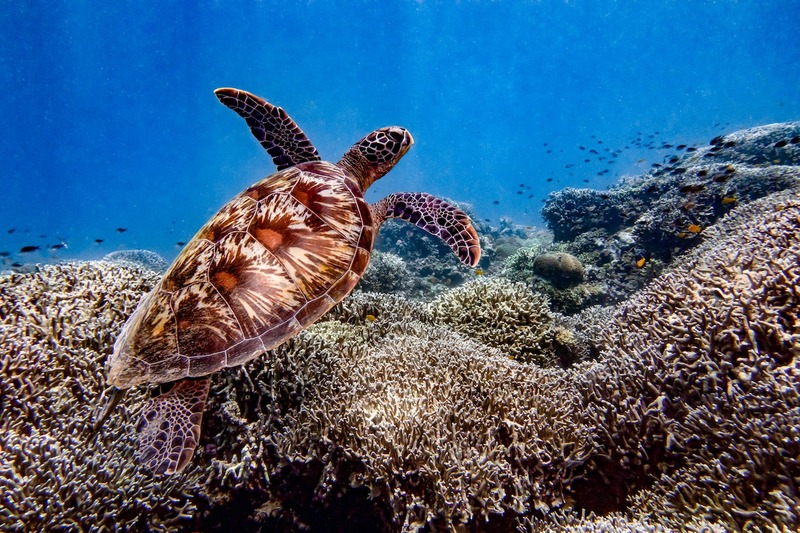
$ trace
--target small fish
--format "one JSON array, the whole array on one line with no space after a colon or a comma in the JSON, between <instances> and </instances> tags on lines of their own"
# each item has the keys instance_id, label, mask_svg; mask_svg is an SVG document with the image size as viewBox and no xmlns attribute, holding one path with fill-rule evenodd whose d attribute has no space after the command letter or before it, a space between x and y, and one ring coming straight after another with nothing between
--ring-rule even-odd
<instances>
[{"instance_id":1,"label":"small fish","mask_svg":"<svg viewBox=\"0 0 800 533\"><path fill-rule=\"evenodd\" d=\"M681 150L688 148L686 144L680 144L676 146L676 149Z\"/></svg>"},{"instance_id":2,"label":"small fish","mask_svg":"<svg viewBox=\"0 0 800 533\"><path fill-rule=\"evenodd\" d=\"M177 244L175 245L180 246L185 246L186 242L182 241L179 241L175 243Z\"/></svg>"},{"instance_id":3,"label":"small fish","mask_svg":"<svg viewBox=\"0 0 800 533\"><path fill-rule=\"evenodd\" d=\"M791 144L800 144L800 134L799 136L795 136L790 140Z\"/></svg>"},{"instance_id":4,"label":"small fish","mask_svg":"<svg viewBox=\"0 0 800 533\"><path fill-rule=\"evenodd\" d=\"M736 198L732 196L727 196L722 198L722 204L725 205L729 204L736 203Z\"/></svg>"},{"instance_id":5,"label":"small fish","mask_svg":"<svg viewBox=\"0 0 800 533\"><path fill-rule=\"evenodd\" d=\"M517 194L522 195L523 193L523 191L517 191Z\"/></svg>"},{"instance_id":6,"label":"small fish","mask_svg":"<svg viewBox=\"0 0 800 533\"><path fill-rule=\"evenodd\" d=\"M686 152L695 152L696 150L696 148L692 147L687 147L686 150Z\"/></svg>"},{"instance_id":7,"label":"small fish","mask_svg":"<svg viewBox=\"0 0 800 533\"><path fill-rule=\"evenodd\" d=\"M719 183L723 183L729 179L730 175L726 173L722 173L718 174L714 174L711 179L715 182Z\"/></svg>"},{"instance_id":8,"label":"small fish","mask_svg":"<svg viewBox=\"0 0 800 533\"><path fill-rule=\"evenodd\" d=\"M712 139L709 144L713 146L721 144L724 138L724 136L717 136Z\"/></svg>"},{"instance_id":9,"label":"small fish","mask_svg":"<svg viewBox=\"0 0 800 533\"><path fill-rule=\"evenodd\" d=\"M705 189L705 186L701 184L688 184L683 186L679 189L681 193L696 193L701 191Z\"/></svg>"},{"instance_id":10,"label":"small fish","mask_svg":"<svg viewBox=\"0 0 800 533\"><path fill-rule=\"evenodd\" d=\"M57 243L59 244L55 244L49 247L50 250L55 250L67 248L67 245L64 243Z\"/></svg>"},{"instance_id":11,"label":"small fish","mask_svg":"<svg viewBox=\"0 0 800 533\"><path fill-rule=\"evenodd\" d=\"M20 249L20 253L29 253L40 249L40 246L30 245L26 246L24 246Z\"/></svg>"},{"instance_id":12,"label":"small fish","mask_svg":"<svg viewBox=\"0 0 800 533\"><path fill-rule=\"evenodd\" d=\"M494 204L496 205L500 203L500 201L498 200L494 200L493 203Z\"/></svg>"},{"instance_id":13,"label":"small fish","mask_svg":"<svg viewBox=\"0 0 800 533\"><path fill-rule=\"evenodd\" d=\"M97 244L101 244L100 243L104 242L104 239L98 238L93 241Z\"/></svg>"},{"instance_id":14,"label":"small fish","mask_svg":"<svg viewBox=\"0 0 800 533\"><path fill-rule=\"evenodd\" d=\"M725 173L726 174L732 174L736 172L736 168L733 165L729 164L726 166Z\"/></svg>"},{"instance_id":15,"label":"small fish","mask_svg":"<svg viewBox=\"0 0 800 533\"><path fill-rule=\"evenodd\" d=\"M119 233L123 233L127 231L127 228L118 227L115 231Z\"/></svg>"},{"instance_id":16,"label":"small fish","mask_svg":"<svg viewBox=\"0 0 800 533\"><path fill-rule=\"evenodd\" d=\"M7 231L8 234L12 234L17 230L14 228L12 228Z\"/></svg>"},{"instance_id":17,"label":"small fish","mask_svg":"<svg viewBox=\"0 0 800 533\"><path fill-rule=\"evenodd\" d=\"M580 151L581 150L585 150L585 147L583 146L579 146Z\"/></svg>"},{"instance_id":18,"label":"small fish","mask_svg":"<svg viewBox=\"0 0 800 533\"><path fill-rule=\"evenodd\" d=\"M688 235L684 232L679 232L677 235L677 237L683 239L687 237Z\"/></svg>"},{"instance_id":19,"label":"small fish","mask_svg":"<svg viewBox=\"0 0 800 533\"><path fill-rule=\"evenodd\" d=\"M546 181L548 182L552 182L553 180L553 179L551 176L549 179L548 177Z\"/></svg>"},{"instance_id":20,"label":"small fish","mask_svg":"<svg viewBox=\"0 0 800 533\"><path fill-rule=\"evenodd\" d=\"M10 252L6 251L2 251L1 253L0 251L0 257L8 257L10 256Z\"/></svg>"},{"instance_id":21,"label":"small fish","mask_svg":"<svg viewBox=\"0 0 800 533\"><path fill-rule=\"evenodd\" d=\"M784 139L777 142L774 145L775 148L780 148L785 147L788 143L788 141Z\"/></svg>"},{"instance_id":22,"label":"small fish","mask_svg":"<svg viewBox=\"0 0 800 533\"><path fill-rule=\"evenodd\" d=\"M701 170L696 174L700 177L704 177L707 176L708 172L707 170Z\"/></svg>"},{"instance_id":23,"label":"small fish","mask_svg":"<svg viewBox=\"0 0 800 533\"><path fill-rule=\"evenodd\" d=\"M485 275L485 271L482 269L478 268L473 271L476 276L483 276Z\"/></svg>"},{"instance_id":24,"label":"small fish","mask_svg":"<svg viewBox=\"0 0 800 533\"><path fill-rule=\"evenodd\" d=\"M702 231L702 227L696 224L690 224L687 228L687 230L691 233L696 234L701 232Z\"/></svg>"},{"instance_id":25,"label":"small fish","mask_svg":"<svg viewBox=\"0 0 800 533\"><path fill-rule=\"evenodd\" d=\"M365 317L366 320L370 322L372 322L376 320L377 318L375 315L371 314L367 314Z\"/></svg>"},{"instance_id":26,"label":"small fish","mask_svg":"<svg viewBox=\"0 0 800 533\"><path fill-rule=\"evenodd\" d=\"M646 258L644 257L640 257L636 262L636 264L637 268L641 268L645 265L646 261Z\"/></svg>"}]
</instances>

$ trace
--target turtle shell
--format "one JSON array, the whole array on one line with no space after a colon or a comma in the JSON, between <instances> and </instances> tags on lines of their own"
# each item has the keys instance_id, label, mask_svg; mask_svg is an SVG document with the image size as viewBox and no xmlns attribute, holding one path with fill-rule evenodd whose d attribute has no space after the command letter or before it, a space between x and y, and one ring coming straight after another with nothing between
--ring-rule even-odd
<instances>
[{"instance_id":1,"label":"turtle shell","mask_svg":"<svg viewBox=\"0 0 800 533\"><path fill-rule=\"evenodd\" d=\"M200 377L227 367L240 365L287 340L320 317L352 291L368 264L375 234L369 207L355 180L336 165L317 161L303 163L273 174L242 192L217 212L189 242L148 297L141 303L122 331L109 362L109 380L120 389L145 382L160 383L187 377Z\"/></svg>"}]
</instances>

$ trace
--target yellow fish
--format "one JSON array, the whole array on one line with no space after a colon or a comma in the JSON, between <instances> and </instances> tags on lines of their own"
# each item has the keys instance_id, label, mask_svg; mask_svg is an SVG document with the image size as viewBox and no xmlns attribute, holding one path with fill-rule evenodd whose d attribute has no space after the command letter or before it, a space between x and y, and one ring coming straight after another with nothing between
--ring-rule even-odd
<instances>
[{"instance_id":1,"label":"yellow fish","mask_svg":"<svg viewBox=\"0 0 800 533\"><path fill-rule=\"evenodd\" d=\"M365 318L367 321L372 322L376 320L377 319L375 315L369 314L367 314Z\"/></svg>"},{"instance_id":2,"label":"yellow fish","mask_svg":"<svg viewBox=\"0 0 800 533\"><path fill-rule=\"evenodd\" d=\"M702 227L696 224L690 224L687 228L688 232L696 234L702 231Z\"/></svg>"},{"instance_id":3,"label":"yellow fish","mask_svg":"<svg viewBox=\"0 0 800 533\"><path fill-rule=\"evenodd\" d=\"M636 263L637 268L641 268L645 265L646 261L646 258L644 257L639 258Z\"/></svg>"},{"instance_id":4,"label":"yellow fish","mask_svg":"<svg viewBox=\"0 0 800 533\"><path fill-rule=\"evenodd\" d=\"M481 276L485 275L485 271L482 269L478 268L474 270L474 274L477 276Z\"/></svg>"},{"instance_id":5,"label":"yellow fish","mask_svg":"<svg viewBox=\"0 0 800 533\"><path fill-rule=\"evenodd\" d=\"M722 204L724 205L734 203L737 201L735 197L727 196L722 199Z\"/></svg>"}]
</instances>

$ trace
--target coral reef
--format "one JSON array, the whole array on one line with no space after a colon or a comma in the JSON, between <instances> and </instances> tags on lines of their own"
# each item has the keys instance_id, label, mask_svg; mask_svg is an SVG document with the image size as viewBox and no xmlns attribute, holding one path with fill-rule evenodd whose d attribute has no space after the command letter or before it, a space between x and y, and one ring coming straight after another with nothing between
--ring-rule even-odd
<instances>
[{"instance_id":1,"label":"coral reef","mask_svg":"<svg viewBox=\"0 0 800 533\"><path fill-rule=\"evenodd\" d=\"M606 286L594 279L594 267L585 273L582 265L578 268L576 261L580 263L579 259L569 254L557 251L559 245L549 245L539 244L521 248L505 260L503 267L499 274L501 278L526 284L532 292L548 296L551 310L566 314L574 314L589 306L596 305L607 301ZM571 257L566 263L575 265L573 275L569 270L566 278L559 276L542 276L541 268L560 273L558 261L547 260L565 256ZM583 283L578 280L577 275L588 278ZM535 261L541 257L539 267L535 267ZM554 268L549 267L549 263L556 263ZM552 253L543 253L545 249L549 249Z\"/></svg>"},{"instance_id":2,"label":"coral reef","mask_svg":"<svg viewBox=\"0 0 800 533\"><path fill-rule=\"evenodd\" d=\"M414 334L391 335L378 345L366 345L355 335L343 335L334 321L314 326L272 354L270 365L256 364L225 372L215 389L226 393L213 396L203 435L216 435L210 483L247 499L252 510L263 507L272 519L321 531L342 518L334 513L353 512L359 524L347 522L352 531L369 524L383 524L378 530L444 529L491 522L495 528L508 529L517 514L561 505L575 465L589 450L586 446L587 429L576 423L574 384L570 375L520 364L495 351L473 343L439 326L407 325Z\"/></svg>"},{"instance_id":3,"label":"coral reef","mask_svg":"<svg viewBox=\"0 0 800 533\"><path fill-rule=\"evenodd\" d=\"M399 256L390 252L384 252L374 251L366 271L357 286L359 290L371 292L388 293L406 292L410 287L412 280L405 261Z\"/></svg>"},{"instance_id":4,"label":"coral reef","mask_svg":"<svg viewBox=\"0 0 800 533\"><path fill-rule=\"evenodd\" d=\"M125 266L153 271L159 273L164 273L169 265L161 256L154 252L146 250L120 250L109 253L103 257L103 261L114 263Z\"/></svg>"},{"instance_id":5,"label":"coral reef","mask_svg":"<svg viewBox=\"0 0 800 533\"><path fill-rule=\"evenodd\" d=\"M543 367L557 366L558 361L553 355L548 345L551 320L547 298L529 291L524 285L497 278L475 280L441 295L429 304L434 320L486 345L501 349L512 358L524 362L534 362Z\"/></svg>"},{"instance_id":6,"label":"coral reef","mask_svg":"<svg viewBox=\"0 0 800 533\"><path fill-rule=\"evenodd\" d=\"M800 474L800 365L800 323L797 318L800 301L800 193L788 190L738 208L708 232L705 242L683 259L682 263L619 308L603 340L609 353L592 372L582 396L586 399L584 422L598 428L597 445L607 453L593 458L587 476L576 488L577 499L582 506L598 510L618 508L629 494L655 480L655 499L642 497L639 507L654 514L672 517L673 524L700 513L731 529L768 528L797 529L800 525L800 498L795 487Z\"/></svg>"},{"instance_id":7,"label":"coral reef","mask_svg":"<svg viewBox=\"0 0 800 533\"><path fill-rule=\"evenodd\" d=\"M562 252L540 254L533 260L533 268L534 272L547 279L560 288L565 288L581 282L585 279L585 272L581 261L576 257L570 254Z\"/></svg>"},{"instance_id":8,"label":"coral reef","mask_svg":"<svg viewBox=\"0 0 800 533\"><path fill-rule=\"evenodd\" d=\"M800 135L800 121L748 129L717 138L708 146L684 155L673 164L661 167L642 176L624 179L608 191L569 188L551 193L541 212L560 245L549 249L575 254L586 266L590 283L602 283L606 286L604 298L591 300L588 304L607 304L621 301L659 275L676 255L701 243L706 229L735 207L776 192L798 186L800 182L800 146L784 141Z\"/></svg>"},{"instance_id":9,"label":"coral reef","mask_svg":"<svg viewBox=\"0 0 800 533\"><path fill-rule=\"evenodd\" d=\"M135 418L143 393L132 390L101 433L93 436L90 425L104 387L103 364L113 344L115 334L143 294L154 285L158 277L154 272L99 262L41 266L35 274L14 274L0 278L0 457L0 527L3 531L82 530L89 525L99 530L136 529L167 531L190 521L196 510L190 495L196 473L179 478L155 479L135 463Z\"/></svg>"},{"instance_id":10,"label":"coral reef","mask_svg":"<svg viewBox=\"0 0 800 533\"><path fill-rule=\"evenodd\" d=\"M548 312L546 298L508 280L482 278L446 292L427 305L398 295L355 292L322 320L264 357L214 375L199 451L184 475L156 479L135 464L135 426L144 391L132 390L96 436L88 426L103 394L103 366L120 326L158 277L152 270L103 262L42 266L37 273L0 277L0 425L0 530L102 529L240 531L385 531L450 530L535 531L796 530L800 525L800 461L800 291L800 192L791 189L739 206L702 232L702 239L646 288L618 307L592 307L570 317ZM546 368L519 361L541 357Z\"/></svg>"}]
</instances>

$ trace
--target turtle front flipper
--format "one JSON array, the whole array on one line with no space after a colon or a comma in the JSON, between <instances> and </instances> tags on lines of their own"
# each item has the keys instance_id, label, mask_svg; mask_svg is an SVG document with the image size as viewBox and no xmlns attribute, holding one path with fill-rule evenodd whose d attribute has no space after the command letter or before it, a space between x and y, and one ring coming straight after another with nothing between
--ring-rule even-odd
<instances>
[{"instance_id":1,"label":"turtle front flipper","mask_svg":"<svg viewBox=\"0 0 800 533\"><path fill-rule=\"evenodd\" d=\"M209 388L210 378L186 379L177 381L170 390L147 401L145 405L137 429L138 435L138 458L154 473L160 475L181 472L189 462L199 441L202 417Z\"/></svg>"},{"instance_id":2,"label":"turtle front flipper","mask_svg":"<svg viewBox=\"0 0 800 533\"><path fill-rule=\"evenodd\" d=\"M478 264L481 253L478 235L468 215L463 211L443 200L426 193L394 193L371 206L374 223L377 229L388 218L398 218L409 222L444 241L453 251L462 263L473 268Z\"/></svg>"},{"instance_id":3,"label":"turtle front flipper","mask_svg":"<svg viewBox=\"0 0 800 533\"><path fill-rule=\"evenodd\" d=\"M320 157L316 149L308 139L305 134L283 109L267 102L261 98L245 91L232 88L221 88L216 90L215 94L221 102L245 119L252 133L272 157L279 171L303 162L314 161L319 161Z\"/></svg>"}]
</instances>

